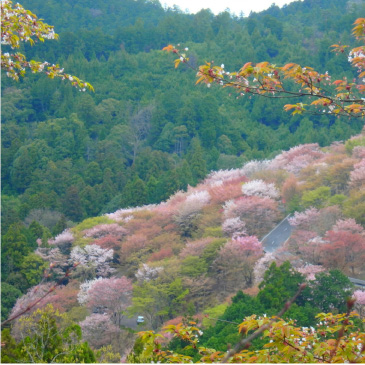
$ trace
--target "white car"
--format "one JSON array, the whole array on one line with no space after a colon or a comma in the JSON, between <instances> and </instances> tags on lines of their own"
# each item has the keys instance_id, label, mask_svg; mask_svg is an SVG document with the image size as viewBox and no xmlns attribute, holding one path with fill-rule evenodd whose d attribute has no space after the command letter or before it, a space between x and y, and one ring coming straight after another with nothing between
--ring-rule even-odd
<instances>
[{"instance_id":1,"label":"white car","mask_svg":"<svg viewBox=\"0 0 365 365\"><path fill-rule=\"evenodd\" d=\"M138 316L137 319L137 324L145 323L144 322L144 316Z\"/></svg>"}]
</instances>

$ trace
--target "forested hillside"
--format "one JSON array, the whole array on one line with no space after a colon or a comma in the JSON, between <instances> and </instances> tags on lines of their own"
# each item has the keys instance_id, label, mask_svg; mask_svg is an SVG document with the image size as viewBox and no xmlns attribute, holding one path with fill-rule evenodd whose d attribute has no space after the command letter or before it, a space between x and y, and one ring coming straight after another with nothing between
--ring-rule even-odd
<instances>
[{"instance_id":1,"label":"forested hillside","mask_svg":"<svg viewBox=\"0 0 365 365\"><path fill-rule=\"evenodd\" d=\"M354 288L348 277L364 280L365 240L365 149L364 120L326 113L291 115L283 111L283 101L257 96L241 98L225 89L194 84L196 75L184 62L175 69L171 57L161 49L172 43L189 53L189 62L193 67L211 60L230 69L239 69L246 61L295 62L350 80L357 76L347 56L330 51L332 43L351 44L349 28L365 9L364 1L303 0L280 8L274 5L264 12L237 17L226 12L216 15L205 9L194 15L175 9L164 9L158 1L28 1L22 4L56 27L60 40L20 48L30 58L61 64L67 72L93 84L88 90L74 88L66 81L29 73L18 82L2 77L2 318L4 322L2 362L100 362L203 361L218 362L241 336L235 330L246 316L246 323L239 328L242 335L264 324L284 306L282 328L284 340L273 331L253 340L251 351L278 346L273 359L269 350L261 350L258 362L280 362L287 352L286 360L310 362L356 361L363 358L365 292ZM270 249L262 239L288 215L292 233L276 250ZM153 332L167 325L171 333L156 341ZM204 334L196 329L186 330L177 323L192 325L192 320L204 329ZM285 342L287 333L299 336L291 346ZM254 361L237 350L235 360ZM313 354L302 336L313 342ZM136 316L143 316L143 323L137 326ZM300 333L290 325L305 327ZM318 312L334 312L318 318ZM138 330L147 330L137 340Z\"/></svg>"},{"instance_id":2,"label":"forested hillside","mask_svg":"<svg viewBox=\"0 0 365 365\"><path fill-rule=\"evenodd\" d=\"M66 70L90 81L95 88L96 93L81 93L60 81L53 82L41 77L29 77L18 83L3 78L2 87L2 149L3 234L14 223L24 221L28 224L35 220L57 234L68 224L122 207L161 202L176 191L197 183L211 170L236 167L253 158L266 158L300 143L317 142L323 147L334 140L344 140L362 129L362 121L322 116L292 117L282 111L281 102L262 99L237 100L223 91L192 86L195 75L187 69L173 69L160 49L168 43L181 42L191 50L193 62L203 61L208 57L226 63L227 67L239 67L246 61L300 62L335 74L353 75L347 59L330 52L329 46L336 40L346 43L349 39L349 30L360 10L344 1L296 2L282 9L274 6L262 13L236 19L226 12L215 16L207 9L195 15L185 14L178 9L163 10L158 2L139 1L107 2L61 2L48 2L33 1L23 3L57 28L60 39L24 49L28 56L62 64ZM53 218L46 221L44 216Z\"/></svg>"},{"instance_id":3,"label":"forested hillside","mask_svg":"<svg viewBox=\"0 0 365 365\"><path fill-rule=\"evenodd\" d=\"M364 134L353 137L344 144L338 142L321 149L318 144L300 145L282 153L270 160L248 162L242 168L213 172L201 183L185 192L177 192L165 203L118 210L100 217L90 218L51 239L38 238L35 252L25 251L30 234L42 236L42 227L33 223L29 229L12 225L3 241L4 278L2 312L3 318L15 316L28 308L32 311L50 304L69 320L80 324L83 338L97 352L110 345L109 352L127 355L135 342L130 327L137 327L125 317L143 315L146 321L138 329L157 330L164 326L195 318L206 328L200 340L203 346L213 347L219 351L227 351L227 343L235 343L240 338L234 329L246 315L274 315L304 281L308 286L284 317L295 320L298 326L317 326L316 314L320 312L346 312L346 297L352 295L354 288L346 275L364 279L365 239L364 175L365 139ZM290 238L276 251L269 253L260 241L285 215L295 212L289 220L294 229ZM25 320L15 320L11 334L22 348L21 331L29 327ZM187 343L176 341L169 345L171 349L199 360L194 350L181 350ZM143 362L149 359L137 345L130 361ZM357 312L364 314L364 291L358 290ZM263 339L253 342L256 349L266 343ZM250 295L236 294L237 290L243 290ZM20 293L32 285L24 296ZM45 278L40 282L47 267Z\"/></svg>"}]
</instances>

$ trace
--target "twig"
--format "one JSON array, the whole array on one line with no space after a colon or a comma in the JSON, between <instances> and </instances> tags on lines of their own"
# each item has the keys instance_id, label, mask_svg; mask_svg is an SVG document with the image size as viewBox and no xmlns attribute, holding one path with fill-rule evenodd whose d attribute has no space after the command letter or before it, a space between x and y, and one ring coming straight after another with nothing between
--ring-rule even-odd
<instances>
[{"instance_id":1,"label":"twig","mask_svg":"<svg viewBox=\"0 0 365 365\"><path fill-rule=\"evenodd\" d=\"M299 352L303 351L292 344L288 342L285 338L283 338L283 342L292 348L298 351ZM320 358L313 355L313 359L314 358L318 360L320 360L320 362L324 362L323 361L327 363L329 363L331 362L324 359L325 358Z\"/></svg>"},{"instance_id":2,"label":"twig","mask_svg":"<svg viewBox=\"0 0 365 365\"><path fill-rule=\"evenodd\" d=\"M336 353L341 339L343 337L345 330L345 324L346 320L348 323L348 320L351 310L353 307L355 303L355 300L351 298L350 297L347 301L347 312L345 318L346 318L343 322L342 326L339 331L338 336L336 341L335 346L331 351L330 353L330 357L329 362L332 362L332 360Z\"/></svg>"},{"instance_id":3,"label":"twig","mask_svg":"<svg viewBox=\"0 0 365 365\"><path fill-rule=\"evenodd\" d=\"M221 363L227 363L229 358L233 356L243 349L249 347L251 343L251 341L258 337L259 335L271 326L275 319L271 319L268 323L257 329L254 333L238 342L234 348L229 351L221 361ZM280 317L288 310L298 297L305 288L306 284L302 283L297 292L290 300L286 302L284 306L281 310L275 317Z\"/></svg>"},{"instance_id":4,"label":"twig","mask_svg":"<svg viewBox=\"0 0 365 365\"><path fill-rule=\"evenodd\" d=\"M308 97L323 98L328 100L338 107L341 111L335 115L347 116L355 118L362 118L362 115L354 115L351 111L347 111L340 103L359 103L363 104L363 100L355 97L344 99L340 99L333 95L326 95L325 92L332 94L331 92L319 86L317 88L319 92L315 92L312 78L309 77L310 81L302 79L304 83L308 86L311 92L302 92L290 91L284 88L283 81L279 80L279 84L282 89L276 88L277 89L268 88L258 80L257 80L262 87L256 87L240 84L240 82L231 81L218 77L214 74L210 74L207 72L202 72L197 68L190 64L189 60L175 48L174 53L183 59L183 63L192 70L213 78L215 82L223 84L227 86L231 86L238 89L238 90L243 88L249 91L246 91L253 95L257 95L272 99L287 98ZM266 95L261 91L266 92L282 93L286 95L283 96L271 95ZM311 114L320 115L323 113L312 113ZM365 110L365 108L361 109Z\"/></svg>"},{"instance_id":5,"label":"twig","mask_svg":"<svg viewBox=\"0 0 365 365\"><path fill-rule=\"evenodd\" d=\"M39 298L34 302L26 307L26 308L15 315L6 320L1 323L1 327L16 319L24 314L29 311L41 301L51 293L59 286L61 285L64 280L65 279L69 277L72 270L76 268L79 264L80 263L76 263L72 268L68 269L63 277L56 282L56 284L51 287L44 295Z\"/></svg>"}]
</instances>

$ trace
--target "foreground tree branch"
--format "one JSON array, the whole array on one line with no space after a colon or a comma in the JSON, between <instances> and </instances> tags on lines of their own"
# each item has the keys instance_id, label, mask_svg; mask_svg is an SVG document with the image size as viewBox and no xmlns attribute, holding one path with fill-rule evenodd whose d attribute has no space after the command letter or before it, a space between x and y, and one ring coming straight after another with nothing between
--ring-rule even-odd
<instances>
[{"instance_id":1,"label":"foreground tree branch","mask_svg":"<svg viewBox=\"0 0 365 365\"><path fill-rule=\"evenodd\" d=\"M8 324L28 312L33 308L45 298L53 292L54 292L56 288L60 286L64 281L66 279L71 275L71 271L75 269L79 264L80 263L75 263L72 268L68 269L65 274L65 275L60 278L48 291L39 298L30 304L25 307L27 308L25 308L1 323L1 327Z\"/></svg>"},{"instance_id":2,"label":"foreground tree branch","mask_svg":"<svg viewBox=\"0 0 365 365\"><path fill-rule=\"evenodd\" d=\"M365 114L365 98L360 97L365 93L365 45L354 48L349 52L348 60L358 72L358 79L352 82L345 77L341 79L332 81L332 77L327 72L321 73L310 67L303 67L299 64L289 63L281 67L277 66L266 61L258 63L247 62L239 71L233 72L226 71L224 65L215 66L213 62L209 62L196 68L191 65L187 56L176 47L169 45L162 50L175 53L178 57L174 62L176 68L182 62L195 71L198 79L195 84L204 83L209 87L214 84L224 87L233 88L238 94L237 98L247 95L255 95L274 99L283 98L296 98L308 100L307 105L302 102L294 104L285 104L284 109L295 114L301 114L310 110L314 111L318 114L332 114L336 116L342 116L364 118ZM354 22L353 34L356 39L364 44L365 36L365 18L359 18ZM332 51L338 54L344 53L346 46L335 44Z\"/></svg>"},{"instance_id":3,"label":"foreground tree branch","mask_svg":"<svg viewBox=\"0 0 365 365\"><path fill-rule=\"evenodd\" d=\"M63 80L67 80L75 87L82 91L90 90L94 91L93 86L89 83L82 80L75 76L65 73L63 68L56 64L51 64L45 61L41 62L33 60L28 61L24 54L18 52L14 53L4 52L4 48L10 47L9 51L19 48L22 42L29 42L32 46L38 41L42 42L46 39L58 39L58 35L54 31L54 27L42 22L37 16L30 11L25 9L18 3L14 4L9 0L1 0L1 43L2 47L1 56L1 69L5 71L7 76L18 82L20 77L24 77L27 71L34 73L44 73L50 78L60 78Z\"/></svg>"},{"instance_id":4,"label":"foreground tree branch","mask_svg":"<svg viewBox=\"0 0 365 365\"><path fill-rule=\"evenodd\" d=\"M284 306L276 316L272 318L269 322L259 328L249 336L243 339L237 343L235 347L227 352L227 353L221 361L223 363L228 362L228 359L232 357L243 349L246 349L250 347L252 341L256 338L260 336L265 330L269 329L274 322L275 322L276 318L280 318L291 306L306 287L306 284L301 284L297 292L290 300L286 302ZM241 327L239 332L247 332L247 328Z\"/></svg>"}]
</instances>

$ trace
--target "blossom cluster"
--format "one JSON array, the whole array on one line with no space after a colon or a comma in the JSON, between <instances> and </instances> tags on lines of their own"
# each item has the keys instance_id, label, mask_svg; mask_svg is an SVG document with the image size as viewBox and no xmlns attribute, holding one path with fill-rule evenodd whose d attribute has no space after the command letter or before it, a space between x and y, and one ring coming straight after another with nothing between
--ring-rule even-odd
<instances>
[{"instance_id":1,"label":"blossom cluster","mask_svg":"<svg viewBox=\"0 0 365 365\"><path fill-rule=\"evenodd\" d=\"M315 280L315 275L318 273L325 271L325 269L323 266L319 265L306 264L305 266L297 268L296 270L302 274L305 275L307 280Z\"/></svg>"},{"instance_id":2,"label":"blossom cluster","mask_svg":"<svg viewBox=\"0 0 365 365\"><path fill-rule=\"evenodd\" d=\"M80 285L80 290L77 296L78 301L81 305L86 303L88 299L88 293L95 283L100 281L104 278L100 277L97 277L99 278L92 279L85 282Z\"/></svg>"},{"instance_id":3,"label":"blossom cluster","mask_svg":"<svg viewBox=\"0 0 365 365\"><path fill-rule=\"evenodd\" d=\"M179 255L180 258L185 258L188 256L200 256L203 252L206 247L213 241L211 238L204 238L199 240L191 242L188 242L185 246L181 251Z\"/></svg>"},{"instance_id":4,"label":"blossom cluster","mask_svg":"<svg viewBox=\"0 0 365 365\"><path fill-rule=\"evenodd\" d=\"M275 157L270 164L270 168L275 169L283 169L296 175L304 168L313 162L323 157L324 153L320 149L317 143L311 144L306 144L294 147L287 151L282 152L281 154Z\"/></svg>"},{"instance_id":5,"label":"blossom cluster","mask_svg":"<svg viewBox=\"0 0 365 365\"><path fill-rule=\"evenodd\" d=\"M365 159L364 157L361 161L354 165L354 169L350 174L350 183L349 183L351 187L359 187L365 184Z\"/></svg>"},{"instance_id":6,"label":"blossom cluster","mask_svg":"<svg viewBox=\"0 0 365 365\"><path fill-rule=\"evenodd\" d=\"M275 199L279 197L279 192L273 183L267 183L262 180L252 180L242 185L242 191L244 195L251 196L269 197L270 198Z\"/></svg>"},{"instance_id":7,"label":"blossom cluster","mask_svg":"<svg viewBox=\"0 0 365 365\"><path fill-rule=\"evenodd\" d=\"M111 223L113 224L103 224L97 225L89 229L83 231L84 237L100 238L106 236L106 235L123 236L127 234L127 230L123 227L116 223Z\"/></svg>"},{"instance_id":8,"label":"blossom cluster","mask_svg":"<svg viewBox=\"0 0 365 365\"><path fill-rule=\"evenodd\" d=\"M253 160L248 162L240 169L245 176L250 177L254 174L258 172L263 171L269 169L271 169L271 160Z\"/></svg>"},{"instance_id":9,"label":"blossom cluster","mask_svg":"<svg viewBox=\"0 0 365 365\"><path fill-rule=\"evenodd\" d=\"M196 207L200 207L200 209L204 206L210 203L211 197L208 191L204 190L200 190L202 191L196 191L191 194L187 196L185 203L185 204L190 205L192 205Z\"/></svg>"},{"instance_id":10,"label":"blossom cluster","mask_svg":"<svg viewBox=\"0 0 365 365\"><path fill-rule=\"evenodd\" d=\"M66 244L72 244L75 238L74 237L73 233L68 229L67 229L58 235L53 239L48 240L48 244L52 245L61 246L65 245Z\"/></svg>"},{"instance_id":11,"label":"blossom cluster","mask_svg":"<svg viewBox=\"0 0 365 365\"><path fill-rule=\"evenodd\" d=\"M212 186L220 186L225 182L231 181L242 177L245 176L245 172L241 169L230 169L228 170L220 170L212 172L208 175L204 181L204 183L209 185Z\"/></svg>"},{"instance_id":12,"label":"blossom cluster","mask_svg":"<svg viewBox=\"0 0 365 365\"><path fill-rule=\"evenodd\" d=\"M142 282L156 279L163 270L163 267L152 267L145 263L143 263L135 275L138 281Z\"/></svg>"},{"instance_id":13,"label":"blossom cluster","mask_svg":"<svg viewBox=\"0 0 365 365\"><path fill-rule=\"evenodd\" d=\"M318 210L316 208L310 207L312 208L309 208L303 212L295 212L293 217L289 218L288 220L291 226L304 228L307 227L309 228L318 218L320 214Z\"/></svg>"},{"instance_id":14,"label":"blossom cluster","mask_svg":"<svg viewBox=\"0 0 365 365\"><path fill-rule=\"evenodd\" d=\"M247 234L245 229L246 223L239 218L241 217L232 217L234 218L229 218L225 219L222 225L222 228L225 233L229 236L234 238L238 236L243 236Z\"/></svg>"},{"instance_id":15,"label":"blossom cluster","mask_svg":"<svg viewBox=\"0 0 365 365\"><path fill-rule=\"evenodd\" d=\"M95 269L96 275L101 276L107 276L116 270L110 267L110 262L112 261L114 252L113 249L104 249L95 244L93 245L88 245L83 248L78 246L73 248L70 255L70 262L73 264L79 263L82 268L82 266Z\"/></svg>"},{"instance_id":16,"label":"blossom cluster","mask_svg":"<svg viewBox=\"0 0 365 365\"><path fill-rule=\"evenodd\" d=\"M133 219L133 214L131 213L134 213L145 210L152 210L157 207L156 206L155 204L149 204L151 205L146 205L138 207L125 208L121 209L118 210L113 213L109 213L105 214L105 216L117 222L127 222L132 219Z\"/></svg>"}]
</instances>

